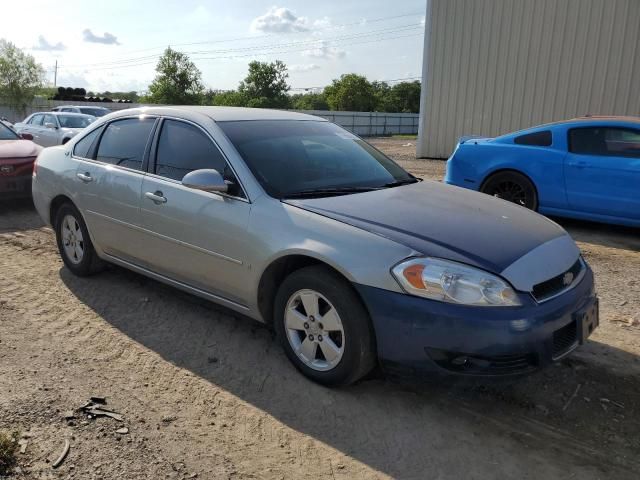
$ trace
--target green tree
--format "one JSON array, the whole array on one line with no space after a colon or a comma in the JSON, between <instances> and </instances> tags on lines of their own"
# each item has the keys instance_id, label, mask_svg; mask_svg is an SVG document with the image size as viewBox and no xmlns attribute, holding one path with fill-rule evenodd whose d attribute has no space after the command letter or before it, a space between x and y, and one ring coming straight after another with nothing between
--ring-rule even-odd
<instances>
[{"instance_id":1,"label":"green tree","mask_svg":"<svg viewBox=\"0 0 640 480\"><path fill-rule=\"evenodd\" d=\"M156 67L157 74L149 89L149 94L145 99L148 103L189 105L190 104L199 104L204 90L201 72L186 54L174 50L168 47L163 54Z\"/></svg>"},{"instance_id":2,"label":"green tree","mask_svg":"<svg viewBox=\"0 0 640 480\"><path fill-rule=\"evenodd\" d=\"M247 107L247 100L245 96L241 93L232 89L231 91L215 91L209 104L211 105L220 106Z\"/></svg>"},{"instance_id":3,"label":"green tree","mask_svg":"<svg viewBox=\"0 0 640 480\"><path fill-rule=\"evenodd\" d=\"M291 96L291 108L298 110L330 110L324 93L306 93L304 94L296 94Z\"/></svg>"},{"instance_id":4,"label":"green tree","mask_svg":"<svg viewBox=\"0 0 640 480\"><path fill-rule=\"evenodd\" d=\"M249 71L247 77L239 84L238 91L246 100L246 105L250 107L267 108L290 108L290 99L287 93L290 88L287 82L288 74L286 65L280 59L272 63L253 61L249 64Z\"/></svg>"},{"instance_id":5,"label":"green tree","mask_svg":"<svg viewBox=\"0 0 640 480\"><path fill-rule=\"evenodd\" d=\"M344 74L338 79L334 79L331 85L327 86L324 91L329 106L332 110L345 111L373 111L376 106L376 100L374 88L370 82L363 76L355 74Z\"/></svg>"},{"instance_id":6,"label":"green tree","mask_svg":"<svg viewBox=\"0 0 640 480\"><path fill-rule=\"evenodd\" d=\"M395 112L408 113L419 113L420 108L421 84L418 80L411 82L402 82L395 85L392 88L389 96L390 100L390 104L392 104Z\"/></svg>"},{"instance_id":7,"label":"green tree","mask_svg":"<svg viewBox=\"0 0 640 480\"><path fill-rule=\"evenodd\" d=\"M375 100L375 105L374 110L380 112L392 112L396 111L391 98L391 93L392 89L387 82L380 81L373 81L372 84Z\"/></svg>"},{"instance_id":8,"label":"green tree","mask_svg":"<svg viewBox=\"0 0 640 480\"><path fill-rule=\"evenodd\" d=\"M0 101L17 110L24 114L27 106L33 99L38 90L42 85L44 78L44 70L41 65L36 62L33 56L26 54L10 42L0 39Z\"/></svg>"}]
</instances>

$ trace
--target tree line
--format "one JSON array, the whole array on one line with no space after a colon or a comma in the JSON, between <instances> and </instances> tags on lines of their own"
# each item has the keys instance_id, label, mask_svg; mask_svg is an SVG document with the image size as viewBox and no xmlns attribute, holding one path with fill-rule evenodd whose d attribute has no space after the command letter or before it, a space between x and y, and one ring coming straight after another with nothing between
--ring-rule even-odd
<instances>
[{"instance_id":1,"label":"tree line","mask_svg":"<svg viewBox=\"0 0 640 480\"><path fill-rule=\"evenodd\" d=\"M248 66L248 73L235 90L226 91L205 88L202 79L202 73L186 54L167 48L158 61L155 78L149 87L146 95L140 97L134 92L87 92L89 96L125 99L135 102L155 104L207 105L309 110L364 111L419 113L420 81L403 82L390 85L386 82L370 81L364 76L353 73L343 75L321 91L292 94L288 79L289 75L287 66L282 61L268 62L251 61ZM36 94L54 96L56 89L44 86L45 70L35 61L34 57L23 52L10 42L0 39L0 102L23 111Z\"/></svg>"},{"instance_id":2,"label":"tree line","mask_svg":"<svg viewBox=\"0 0 640 480\"><path fill-rule=\"evenodd\" d=\"M186 54L167 48L157 64L156 71L157 75L149 88L149 93L139 99L144 103L207 105L309 110L364 111L419 113L421 83L417 81L398 83L392 86L382 81L369 81L366 77L353 73L343 75L321 91L295 94L290 94L291 88L287 81L289 76L287 66L282 61L268 62L251 61L248 66L248 73L235 90L222 90L206 89L203 84L201 72Z\"/></svg>"}]
</instances>

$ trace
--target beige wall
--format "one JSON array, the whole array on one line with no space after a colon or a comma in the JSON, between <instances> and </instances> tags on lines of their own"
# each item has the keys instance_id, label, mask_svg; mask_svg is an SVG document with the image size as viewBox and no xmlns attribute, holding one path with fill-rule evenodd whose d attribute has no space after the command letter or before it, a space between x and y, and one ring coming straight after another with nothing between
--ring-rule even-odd
<instances>
[{"instance_id":1,"label":"beige wall","mask_svg":"<svg viewBox=\"0 0 640 480\"><path fill-rule=\"evenodd\" d=\"M493 136L542 123L589 114L615 114L640 115L640 0L427 0L421 124L417 156L443 158L450 156L459 136L467 134Z\"/></svg>"}]
</instances>

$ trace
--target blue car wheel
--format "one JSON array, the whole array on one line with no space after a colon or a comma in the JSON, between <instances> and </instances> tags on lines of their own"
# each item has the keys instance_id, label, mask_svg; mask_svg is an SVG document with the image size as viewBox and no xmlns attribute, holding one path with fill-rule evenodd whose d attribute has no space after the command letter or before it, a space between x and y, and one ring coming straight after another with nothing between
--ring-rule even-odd
<instances>
[{"instance_id":1,"label":"blue car wheel","mask_svg":"<svg viewBox=\"0 0 640 480\"><path fill-rule=\"evenodd\" d=\"M481 192L493 196L506 200L532 210L537 210L538 204L537 192L535 187L529 179L520 173L513 171L503 171L492 175L485 181L481 188Z\"/></svg>"}]
</instances>

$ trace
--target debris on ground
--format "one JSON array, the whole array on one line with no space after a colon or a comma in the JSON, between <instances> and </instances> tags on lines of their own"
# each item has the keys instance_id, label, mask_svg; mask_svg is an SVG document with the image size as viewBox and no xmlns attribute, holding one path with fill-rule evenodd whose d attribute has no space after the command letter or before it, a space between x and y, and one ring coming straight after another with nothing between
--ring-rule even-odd
<instances>
[{"instance_id":1,"label":"debris on ground","mask_svg":"<svg viewBox=\"0 0 640 480\"><path fill-rule=\"evenodd\" d=\"M126 427L124 427L117 430L116 429L116 433L121 435L125 435L129 433L129 429Z\"/></svg>"},{"instance_id":2,"label":"debris on ground","mask_svg":"<svg viewBox=\"0 0 640 480\"><path fill-rule=\"evenodd\" d=\"M52 465L52 468L56 468L60 466L64 461L69 452L70 448L70 443L68 439L65 439L65 443L63 449L63 450L60 455Z\"/></svg>"},{"instance_id":3,"label":"debris on ground","mask_svg":"<svg viewBox=\"0 0 640 480\"><path fill-rule=\"evenodd\" d=\"M574 392L563 407L563 411L566 411L571 403L577 395L579 391L582 386L582 384L578 384Z\"/></svg>"},{"instance_id":4,"label":"debris on ground","mask_svg":"<svg viewBox=\"0 0 640 480\"><path fill-rule=\"evenodd\" d=\"M20 454L25 454L28 444L28 440L24 438L21 438L18 442L18 444L20 448L19 450Z\"/></svg>"},{"instance_id":5,"label":"debris on ground","mask_svg":"<svg viewBox=\"0 0 640 480\"><path fill-rule=\"evenodd\" d=\"M18 446L18 434L14 432L10 434L4 432L0 432L0 476L9 475L16 462L15 452Z\"/></svg>"},{"instance_id":6,"label":"debris on ground","mask_svg":"<svg viewBox=\"0 0 640 480\"><path fill-rule=\"evenodd\" d=\"M120 422L125 421L122 415L114 411L104 408L106 401L105 397L91 397L91 400L84 405L79 408L79 410L86 414L89 419L93 419L99 417L104 417L104 416L112 418Z\"/></svg>"}]
</instances>

